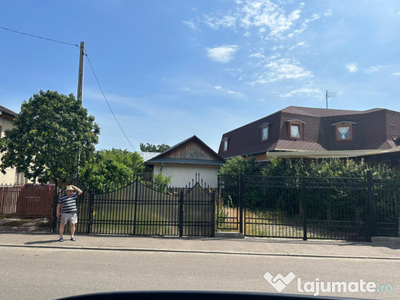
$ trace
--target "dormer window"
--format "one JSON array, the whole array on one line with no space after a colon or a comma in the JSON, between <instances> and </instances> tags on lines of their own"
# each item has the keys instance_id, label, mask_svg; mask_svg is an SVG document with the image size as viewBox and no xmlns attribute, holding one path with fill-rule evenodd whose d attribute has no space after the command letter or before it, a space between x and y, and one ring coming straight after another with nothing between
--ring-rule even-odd
<instances>
[{"instance_id":1,"label":"dormer window","mask_svg":"<svg viewBox=\"0 0 400 300\"><path fill-rule=\"evenodd\" d=\"M335 127L335 137L336 141L348 141L353 140L353 125L357 123L352 122L344 121L343 122L335 123L331 125Z\"/></svg>"},{"instance_id":2,"label":"dormer window","mask_svg":"<svg viewBox=\"0 0 400 300\"><path fill-rule=\"evenodd\" d=\"M289 125L289 135L291 139L303 139L303 128L304 122L303 122L299 120L291 120L287 121Z\"/></svg>"},{"instance_id":3,"label":"dormer window","mask_svg":"<svg viewBox=\"0 0 400 300\"><path fill-rule=\"evenodd\" d=\"M267 141L269 138L269 123L264 123L259 126L259 127L261 130L261 141Z\"/></svg>"},{"instance_id":4,"label":"dormer window","mask_svg":"<svg viewBox=\"0 0 400 300\"><path fill-rule=\"evenodd\" d=\"M223 150L224 152L228 150L228 138L223 138Z\"/></svg>"}]
</instances>

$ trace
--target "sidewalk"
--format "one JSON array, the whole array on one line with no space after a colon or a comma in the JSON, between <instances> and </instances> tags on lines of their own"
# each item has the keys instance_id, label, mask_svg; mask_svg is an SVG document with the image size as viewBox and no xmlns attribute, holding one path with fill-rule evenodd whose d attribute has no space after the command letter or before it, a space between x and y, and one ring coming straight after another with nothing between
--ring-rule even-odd
<instances>
[{"instance_id":1,"label":"sidewalk","mask_svg":"<svg viewBox=\"0 0 400 300\"><path fill-rule=\"evenodd\" d=\"M297 257L364 259L377 259L400 260L400 243L354 242L322 240L311 240L307 241L287 239L246 238L242 239L210 238L147 237L127 236L95 235L76 235L77 242L69 241L70 235L64 235L65 242L58 242L58 235L53 233L30 233L0 232L0 247L28 247L58 249L123 251L179 252L184 253L206 253L236 255L292 256Z\"/></svg>"}]
</instances>

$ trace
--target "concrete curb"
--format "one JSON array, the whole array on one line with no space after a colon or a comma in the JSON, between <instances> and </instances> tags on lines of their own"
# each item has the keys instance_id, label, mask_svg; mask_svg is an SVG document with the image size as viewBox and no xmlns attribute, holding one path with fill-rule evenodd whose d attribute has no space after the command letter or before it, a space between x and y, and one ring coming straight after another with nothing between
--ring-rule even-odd
<instances>
[{"instance_id":1,"label":"concrete curb","mask_svg":"<svg viewBox=\"0 0 400 300\"><path fill-rule=\"evenodd\" d=\"M256 256L278 257L321 258L348 259L373 260L396 260L400 261L400 257L365 256L355 256L333 255L306 254L286 253L270 253L252 252L230 251L208 250L173 249L137 248L113 247L104 247L82 246L61 246L33 245L9 244L2 244L0 247L19 248L35 248L48 249L71 250L111 251L138 252L150 252L173 253L207 254L226 255L233 255Z\"/></svg>"},{"instance_id":2,"label":"concrete curb","mask_svg":"<svg viewBox=\"0 0 400 300\"><path fill-rule=\"evenodd\" d=\"M235 232L215 232L214 238L236 238L241 239L239 238L244 238L244 237L243 233Z\"/></svg>"},{"instance_id":3,"label":"concrete curb","mask_svg":"<svg viewBox=\"0 0 400 300\"><path fill-rule=\"evenodd\" d=\"M376 243L400 243L400 237L371 237L371 242Z\"/></svg>"}]
</instances>

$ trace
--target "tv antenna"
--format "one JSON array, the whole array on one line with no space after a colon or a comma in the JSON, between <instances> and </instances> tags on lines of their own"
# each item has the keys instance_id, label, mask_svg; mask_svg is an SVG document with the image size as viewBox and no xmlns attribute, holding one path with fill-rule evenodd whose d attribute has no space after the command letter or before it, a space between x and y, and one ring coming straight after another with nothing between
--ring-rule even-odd
<instances>
[{"instance_id":1,"label":"tv antenna","mask_svg":"<svg viewBox=\"0 0 400 300\"><path fill-rule=\"evenodd\" d=\"M337 94L336 92L328 92L328 90L326 90L326 109L328 109L328 98L336 98Z\"/></svg>"}]
</instances>

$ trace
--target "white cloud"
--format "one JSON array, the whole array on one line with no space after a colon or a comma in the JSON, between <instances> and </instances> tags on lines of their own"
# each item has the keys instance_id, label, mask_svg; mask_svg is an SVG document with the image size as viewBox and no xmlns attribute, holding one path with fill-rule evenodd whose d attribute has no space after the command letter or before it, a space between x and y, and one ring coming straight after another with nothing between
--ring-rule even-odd
<instances>
[{"instance_id":1,"label":"white cloud","mask_svg":"<svg viewBox=\"0 0 400 300\"><path fill-rule=\"evenodd\" d=\"M282 50L285 48L283 45L278 45L280 46L273 46L271 49L271 51Z\"/></svg>"},{"instance_id":2,"label":"white cloud","mask_svg":"<svg viewBox=\"0 0 400 300\"><path fill-rule=\"evenodd\" d=\"M328 9L328 10L323 13L324 16L332 16L332 11Z\"/></svg>"},{"instance_id":3,"label":"white cloud","mask_svg":"<svg viewBox=\"0 0 400 300\"><path fill-rule=\"evenodd\" d=\"M226 15L222 17L218 18L213 16L205 15L204 18L204 23L208 25L211 28L215 30L221 28L219 27L223 27L234 28L236 24L236 17L230 15Z\"/></svg>"},{"instance_id":4,"label":"white cloud","mask_svg":"<svg viewBox=\"0 0 400 300\"><path fill-rule=\"evenodd\" d=\"M273 82L281 81L291 79L300 79L309 78L313 77L313 73L303 68L296 60L287 58L276 59L276 55L272 57L269 57L266 61L267 64L265 65L266 71L261 73L257 73L252 77L256 79L247 83L252 85L257 84L263 84Z\"/></svg>"},{"instance_id":5,"label":"white cloud","mask_svg":"<svg viewBox=\"0 0 400 300\"><path fill-rule=\"evenodd\" d=\"M320 89L316 88L317 89L307 88L303 88L297 89L290 92L288 93L278 95L283 98L287 98L296 96L311 97L317 98L321 98L323 97L323 93Z\"/></svg>"},{"instance_id":6,"label":"white cloud","mask_svg":"<svg viewBox=\"0 0 400 300\"><path fill-rule=\"evenodd\" d=\"M183 88L182 86L179 90L179 91L186 92L194 94L202 94L202 92L198 90L185 86Z\"/></svg>"},{"instance_id":7,"label":"white cloud","mask_svg":"<svg viewBox=\"0 0 400 300\"><path fill-rule=\"evenodd\" d=\"M383 68L385 66L379 65L375 66L372 66L366 69L364 69L364 73L369 74L376 72Z\"/></svg>"},{"instance_id":8,"label":"white cloud","mask_svg":"<svg viewBox=\"0 0 400 300\"><path fill-rule=\"evenodd\" d=\"M300 42L293 46L288 49L289 51L293 50L298 47L305 46L306 46L306 42L302 41L304 42Z\"/></svg>"},{"instance_id":9,"label":"white cloud","mask_svg":"<svg viewBox=\"0 0 400 300\"><path fill-rule=\"evenodd\" d=\"M194 20L191 20L187 21L182 21L182 23L186 25L194 31L198 31L199 29L198 25L196 24Z\"/></svg>"},{"instance_id":10,"label":"white cloud","mask_svg":"<svg viewBox=\"0 0 400 300\"><path fill-rule=\"evenodd\" d=\"M396 72L391 75L397 76L400 76L400 72Z\"/></svg>"},{"instance_id":11,"label":"white cloud","mask_svg":"<svg viewBox=\"0 0 400 300\"><path fill-rule=\"evenodd\" d=\"M358 71L358 64L356 63L347 63L345 67L349 72L354 73Z\"/></svg>"},{"instance_id":12,"label":"white cloud","mask_svg":"<svg viewBox=\"0 0 400 300\"><path fill-rule=\"evenodd\" d=\"M297 35L298 35L307 29L308 25L308 23L312 22L316 20L320 19L320 15L318 14L313 14L310 18L306 18L301 24L299 28L288 34L287 37L292 38Z\"/></svg>"},{"instance_id":13,"label":"white cloud","mask_svg":"<svg viewBox=\"0 0 400 300\"><path fill-rule=\"evenodd\" d=\"M233 59L235 54L238 49L238 45L226 45L222 46L213 48L206 48L207 54L208 57L217 62L223 63L227 63Z\"/></svg>"},{"instance_id":14,"label":"white cloud","mask_svg":"<svg viewBox=\"0 0 400 300\"><path fill-rule=\"evenodd\" d=\"M247 57L254 58L265 58L265 56L261 53L254 53L252 54L251 54Z\"/></svg>"},{"instance_id":15,"label":"white cloud","mask_svg":"<svg viewBox=\"0 0 400 300\"><path fill-rule=\"evenodd\" d=\"M282 35L282 33L288 30L294 25L295 21L299 19L301 11L297 9L288 14L286 14L285 10L280 7L276 4L269 1L248 1L240 10L240 16L239 21L241 26L248 29L248 28L253 27L268 28L270 32L269 31L269 36L275 38L280 38Z\"/></svg>"},{"instance_id":16,"label":"white cloud","mask_svg":"<svg viewBox=\"0 0 400 300\"><path fill-rule=\"evenodd\" d=\"M227 93L235 96L239 98L243 98L243 99L247 97L242 93L240 92L236 92L228 90Z\"/></svg>"},{"instance_id":17,"label":"white cloud","mask_svg":"<svg viewBox=\"0 0 400 300\"><path fill-rule=\"evenodd\" d=\"M246 97L243 93L239 92L237 92L223 88L220 86L214 86L214 88L221 92L222 93L223 93L227 94L232 95L239 98L245 99Z\"/></svg>"}]
</instances>

